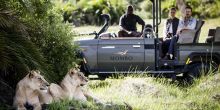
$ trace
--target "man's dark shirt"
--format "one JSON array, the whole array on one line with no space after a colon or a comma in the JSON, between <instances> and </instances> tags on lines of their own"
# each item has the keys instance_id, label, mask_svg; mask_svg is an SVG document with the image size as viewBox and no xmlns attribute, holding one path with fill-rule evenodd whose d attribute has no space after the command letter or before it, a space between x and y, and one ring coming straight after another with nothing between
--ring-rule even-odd
<instances>
[{"instance_id":1,"label":"man's dark shirt","mask_svg":"<svg viewBox=\"0 0 220 110\"><path fill-rule=\"evenodd\" d=\"M166 25L168 25L168 23L172 23L173 35L174 36L175 36L178 28L179 23L179 19L175 17L176 18L170 19L172 18L167 19Z\"/></svg>"},{"instance_id":2,"label":"man's dark shirt","mask_svg":"<svg viewBox=\"0 0 220 110\"><path fill-rule=\"evenodd\" d=\"M137 31L136 23L143 25L145 25L145 22L138 16L134 14L130 14L130 15L125 14L121 16L119 23L119 25L126 29L126 30L131 31Z\"/></svg>"}]
</instances>

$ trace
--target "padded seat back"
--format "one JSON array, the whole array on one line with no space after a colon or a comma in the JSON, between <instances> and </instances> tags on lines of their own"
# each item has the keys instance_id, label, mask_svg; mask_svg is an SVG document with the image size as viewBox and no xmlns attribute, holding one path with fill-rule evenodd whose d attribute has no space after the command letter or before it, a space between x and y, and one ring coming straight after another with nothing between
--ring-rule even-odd
<instances>
[{"instance_id":1,"label":"padded seat back","mask_svg":"<svg viewBox=\"0 0 220 110\"><path fill-rule=\"evenodd\" d=\"M197 21L197 22L195 30L186 30L182 32L179 36L179 38L178 43L182 44L189 43L198 43L199 39L199 37L201 30L202 27L205 22L206 21L204 21L200 19L198 20Z\"/></svg>"},{"instance_id":2,"label":"padded seat back","mask_svg":"<svg viewBox=\"0 0 220 110\"><path fill-rule=\"evenodd\" d=\"M201 33L201 29L205 22L206 21L204 21L201 19L200 18L197 22L196 26L196 30L195 28L196 32L194 38L193 43L198 43L200 34Z\"/></svg>"},{"instance_id":3,"label":"padded seat back","mask_svg":"<svg viewBox=\"0 0 220 110\"><path fill-rule=\"evenodd\" d=\"M195 30L184 30L179 36L178 42L177 43L183 44L188 43L192 43L194 39L193 35L194 37L196 32Z\"/></svg>"},{"instance_id":4,"label":"padded seat back","mask_svg":"<svg viewBox=\"0 0 220 110\"><path fill-rule=\"evenodd\" d=\"M209 29L208 36L206 39L206 43L210 43L214 42L214 38L216 31L216 29Z\"/></svg>"},{"instance_id":5,"label":"padded seat back","mask_svg":"<svg viewBox=\"0 0 220 110\"><path fill-rule=\"evenodd\" d=\"M213 42L220 42L220 27L217 27L216 30L214 38L216 40Z\"/></svg>"}]
</instances>

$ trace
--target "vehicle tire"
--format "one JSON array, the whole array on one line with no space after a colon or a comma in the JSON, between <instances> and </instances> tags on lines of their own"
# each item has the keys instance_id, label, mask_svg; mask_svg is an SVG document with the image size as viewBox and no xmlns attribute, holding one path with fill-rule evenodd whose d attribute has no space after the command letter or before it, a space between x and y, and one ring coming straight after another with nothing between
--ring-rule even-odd
<instances>
[{"instance_id":1,"label":"vehicle tire","mask_svg":"<svg viewBox=\"0 0 220 110\"><path fill-rule=\"evenodd\" d=\"M90 76L89 75L89 73L87 65L83 62L81 62L80 67L80 71L83 72L86 77Z\"/></svg>"},{"instance_id":2,"label":"vehicle tire","mask_svg":"<svg viewBox=\"0 0 220 110\"><path fill-rule=\"evenodd\" d=\"M194 80L202 76L203 75L207 75L210 69L210 65L206 63L197 63L189 65L188 70L188 72L184 74L184 81L185 81L189 84L193 83Z\"/></svg>"},{"instance_id":3,"label":"vehicle tire","mask_svg":"<svg viewBox=\"0 0 220 110\"><path fill-rule=\"evenodd\" d=\"M98 77L100 80L104 80L109 76L105 75L98 75Z\"/></svg>"}]
</instances>

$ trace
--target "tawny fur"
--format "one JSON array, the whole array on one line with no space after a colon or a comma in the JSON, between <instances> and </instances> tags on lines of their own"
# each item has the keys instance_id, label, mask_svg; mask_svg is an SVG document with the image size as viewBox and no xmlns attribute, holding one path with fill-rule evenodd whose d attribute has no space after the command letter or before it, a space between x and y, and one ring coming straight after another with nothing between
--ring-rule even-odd
<instances>
[{"instance_id":1,"label":"tawny fur","mask_svg":"<svg viewBox=\"0 0 220 110\"><path fill-rule=\"evenodd\" d=\"M33 106L34 108L34 110L41 110L41 105L39 99L39 92L42 89L46 90L49 84L43 77L40 73L39 71L30 71L30 73L26 75L23 79L19 81L16 87L16 93L14 98L14 102L13 104L16 109L21 110L26 110L25 105L27 103Z\"/></svg>"},{"instance_id":2,"label":"tawny fur","mask_svg":"<svg viewBox=\"0 0 220 110\"><path fill-rule=\"evenodd\" d=\"M70 69L69 71L61 82L60 85L52 83L49 87L49 92L48 90L49 96L49 97L52 96L54 101L58 101L60 100L67 99L71 100L73 99L78 100L84 102L88 101L87 100L87 98L91 98L97 103L103 103L100 100L89 93L83 90L82 87L82 86L87 84L88 80L83 74L83 73L78 70L80 69L72 68L74 69Z\"/></svg>"}]
</instances>

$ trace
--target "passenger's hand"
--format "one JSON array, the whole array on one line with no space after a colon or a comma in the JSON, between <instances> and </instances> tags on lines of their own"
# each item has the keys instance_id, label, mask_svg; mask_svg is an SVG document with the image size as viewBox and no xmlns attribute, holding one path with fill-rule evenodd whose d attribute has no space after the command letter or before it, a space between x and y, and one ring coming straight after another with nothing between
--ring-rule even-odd
<instances>
[{"instance_id":1,"label":"passenger's hand","mask_svg":"<svg viewBox=\"0 0 220 110\"><path fill-rule=\"evenodd\" d=\"M182 32L188 30L190 29L184 28L181 30Z\"/></svg>"},{"instance_id":2,"label":"passenger's hand","mask_svg":"<svg viewBox=\"0 0 220 110\"><path fill-rule=\"evenodd\" d=\"M170 38L165 38L165 40L168 40L172 38Z\"/></svg>"},{"instance_id":3,"label":"passenger's hand","mask_svg":"<svg viewBox=\"0 0 220 110\"><path fill-rule=\"evenodd\" d=\"M181 30L177 32L176 35L180 35L182 31Z\"/></svg>"},{"instance_id":4,"label":"passenger's hand","mask_svg":"<svg viewBox=\"0 0 220 110\"><path fill-rule=\"evenodd\" d=\"M132 34L134 32L130 31L129 30L128 34Z\"/></svg>"}]
</instances>

